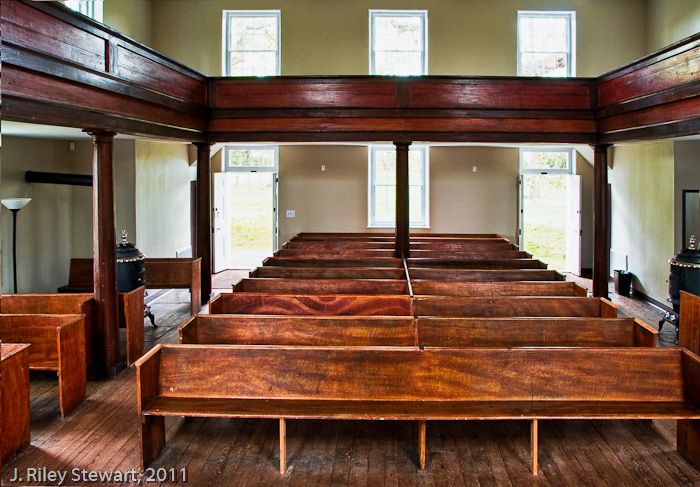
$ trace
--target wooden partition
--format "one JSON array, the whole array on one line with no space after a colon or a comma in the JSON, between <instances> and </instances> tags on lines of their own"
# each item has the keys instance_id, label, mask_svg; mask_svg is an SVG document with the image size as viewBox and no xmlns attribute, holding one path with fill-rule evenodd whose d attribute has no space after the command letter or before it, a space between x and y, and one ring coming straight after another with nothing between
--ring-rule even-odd
<instances>
[{"instance_id":1,"label":"wooden partition","mask_svg":"<svg viewBox=\"0 0 700 487\"><path fill-rule=\"evenodd\" d=\"M0 343L0 466L8 462L30 444L30 394L29 371L29 344L5 343Z\"/></svg>"}]
</instances>

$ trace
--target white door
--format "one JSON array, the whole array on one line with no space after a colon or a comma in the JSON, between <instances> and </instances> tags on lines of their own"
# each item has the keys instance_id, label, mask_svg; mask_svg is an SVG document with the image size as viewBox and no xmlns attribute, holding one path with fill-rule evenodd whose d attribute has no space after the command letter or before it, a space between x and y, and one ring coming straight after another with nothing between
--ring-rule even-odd
<instances>
[{"instance_id":1,"label":"white door","mask_svg":"<svg viewBox=\"0 0 700 487\"><path fill-rule=\"evenodd\" d=\"M214 230L213 255L213 267L215 273L228 269L231 249L231 220L229 216L229 199L228 174L224 173L214 173L214 184L213 192L214 196L213 217Z\"/></svg>"},{"instance_id":2,"label":"white door","mask_svg":"<svg viewBox=\"0 0 700 487\"><path fill-rule=\"evenodd\" d=\"M581 249L581 177L577 175L569 175L566 179L567 189L566 216L566 263L565 270L576 275L581 275L581 269L580 253Z\"/></svg>"}]
</instances>

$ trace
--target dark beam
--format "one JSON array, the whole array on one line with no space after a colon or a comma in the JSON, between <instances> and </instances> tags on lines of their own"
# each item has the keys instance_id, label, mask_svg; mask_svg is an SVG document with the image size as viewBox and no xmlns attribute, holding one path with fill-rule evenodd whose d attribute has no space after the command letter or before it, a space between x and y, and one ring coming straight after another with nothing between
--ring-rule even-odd
<instances>
[{"instance_id":1,"label":"dark beam","mask_svg":"<svg viewBox=\"0 0 700 487\"><path fill-rule=\"evenodd\" d=\"M98 316L94 332L96 348L93 354L96 374L105 377L115 377L124 366L120 354L116 260L116 251L113 162L113 140L116 133L103 130L87 130L94 140L93 169L93 254L94 292Z\"/></svg>"},{"instance_id":2,"label":"dark beam","mask_svg":"<svg viewBox=\"0 0 700 487\"><path fill-rule=\"evenodd\" d=\"M412 142L394 142L396 149L396 227L395 256L399 258L409 258L409 243L410 237L409 224L410 220L409 211L409 147Z\"/></svg>"},{"instance_id":3,"label":"dark beam","mask_svg":"<svg viewBox=\"0 0 700 487\"><path fill-rule=\"evenodd\" d=\"M210 145L205 143L196 143L197 153L197 175L196 208L196 244L195 255L201 258L201 285L202 303L209 302L212 290L212 254L211 237L212 233L211 220L211 182Z\"/></svg>"},{"instance_id":4,"label":"dark beam","mask_svg":"<svg viewBox=\"0 0 700 487\"><path fill-rule=\"evenodd\" d=\"M593 296L608 298L608 291L610 247L610 205L608 189L608 145L599 144L594 146L594 251L593 274Z\"/></svg>"}]
</instances>

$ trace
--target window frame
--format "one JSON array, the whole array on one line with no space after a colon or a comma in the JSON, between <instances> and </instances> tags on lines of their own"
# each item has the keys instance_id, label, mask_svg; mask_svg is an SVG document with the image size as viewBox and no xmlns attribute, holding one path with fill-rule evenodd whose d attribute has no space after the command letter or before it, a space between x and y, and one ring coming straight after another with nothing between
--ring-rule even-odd
<instances>
[{"instance_id":1,"label":"window frame","mask_svg":"<svg viewBox=\"0 0 700 487\"><path fill-rule=\"evenodd\" d=\"M251 75L259 77L276 76L281 76L281 10L268 9L270 10L223 10L222 45L222 75L228 77L243 77L240 75L234 75L230 74L230 54L232 51L230 48L230 19L244 17L275 17L277 22L276 57L276 66L274 75Z\"/></svg>"},{"instance_id":2,"label":"window frame","mask_svg":"<svg viewBox=\"0 0 700 487\"><path fill-rule=\"evenodd\" d=\"M575 174L575 149L570 147L544 146L538 146L536 147L523 147L519 148L519 168L520 174ZM560 153L564 153L568 154L568 167L563 169L555 168L524 168L524 154L529 152L530 153L545 153L549 152Z\"/></svg>"},{"instance_id":3,"label":"window frame","mask_svg":"<svg viewBox=\"0 0 700 487\"><path fill-rule=\"evenodd\" d=\"M396 228L395 216L390 220L376 220L374 217L374 209L376 204L375 179L376 153L379 151L385 151L390 150L396 152L395 146L382 144L368 146L368 228ZM409 148L409 153L418 151L422 154L421 175L421 192L422 212L420 221L409 221L409 228L426 229L430 229L429 194L429 146L425 145L411 145ZM394 188L397 186L394 180Z\"/></svg>"},{"instance_id":4,"label":"window frame","mask_svg":"<svg viewBox=\"0 0 700 487\"><path fill-rule=\"evenodd\" d=\"M279 145L268 145L238 144L226 144L223 150L224 154L223 159L223 172L270 172L279 173ZM230 166L229 162L231 152L238 150L269 150L274 152L274 166Z\"/></svg>"},{"instance_id":5,"label":"window frame","mask_svg":"<svg viewBox=\"0 0 700 487\"><path fill-rule=\"evenodd\" d=\"M563 77L576 77L576 11L522 11L518 10L517 15L516 35L517 41L517 76L531 76L523 74L520 25L521 18L565 18L567 21L567 42L568 46L567 55L567 75ZM542 76L545 77L561 77L559 76Z\"/></svg>"},{"instance_id":6,"label":"window frame","mask_svg":"<svg viewBox=\"0 0 700 487\"><path fill-rule=\"evenodd\" d=\"M428 10L385 10L369 9L369 71L370 75L377 75L375 51L374 46L376 34L375 33L375 18L380 17L419 17L422 23L422 49L421 54L422 58L421 63L421 73L407 76L422 76L428 74ZM401 76L394 74L389 74L383 76Z\"/></svg>"},{"instance_id":7,"label":"window frame","mask_svg":"<svg viewBox=\"0 0 700 487\"><path fill-rule=\"evenodd\" d=\"M74 11L82 14L98 22L103 23L104 21L104 5L103 0L67 0L63 2L66 7Z\"/></svg>"}]
</instances>

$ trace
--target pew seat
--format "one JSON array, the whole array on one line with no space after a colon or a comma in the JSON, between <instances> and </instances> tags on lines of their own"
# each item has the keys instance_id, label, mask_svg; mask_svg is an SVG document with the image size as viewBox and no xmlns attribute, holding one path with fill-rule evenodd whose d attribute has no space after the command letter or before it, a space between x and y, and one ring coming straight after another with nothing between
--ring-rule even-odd
<instances>
[{"instance_id":1,"label":"pew seat","mask_svg":"<svg viewBox=\"0 0 700 487\"><path fill-rule=\"evenodd\" d=\"M58 375L59 389L59 402L61 414L63 418L84 401L86 393L85 328L85 315L53 315L43 314L21 315L0 314L0 340L6 342L30 344L29 351L29 369L33 370L56 371Z\"/></svg>"},{"instance_id":2,"label":"pew seat","mask_svg":"<svg viewBox=\"0 0 700 487\"><path fill-rule=\"evenodd\" d=\"M414 420L419 422L419 468L425 469L426 447L426 420L531 420L531 470L536 475L538 466L538 421L552 419L679 419L678 446L698 464L698 452L693 443L700 432L700 358L685 349L638 348L430 349L371 347L291 347L212 345L158 345L136 363L142 469L151 464L166 446L165 417L220 417L280 419L280 473L286 470L286 420L295 419Z\"/></svg>"},{"instance_id":3,"label":"pew seat","mask_svg":"<svg viewBox=\"0 0 700 487\"><path fill-rule=\"evenodd\" d=\"M28 354L29 344L1 343L0 348L0 466L8 462L30 444L30 397L29 358Z\"/></svg>"}]
</instances>

